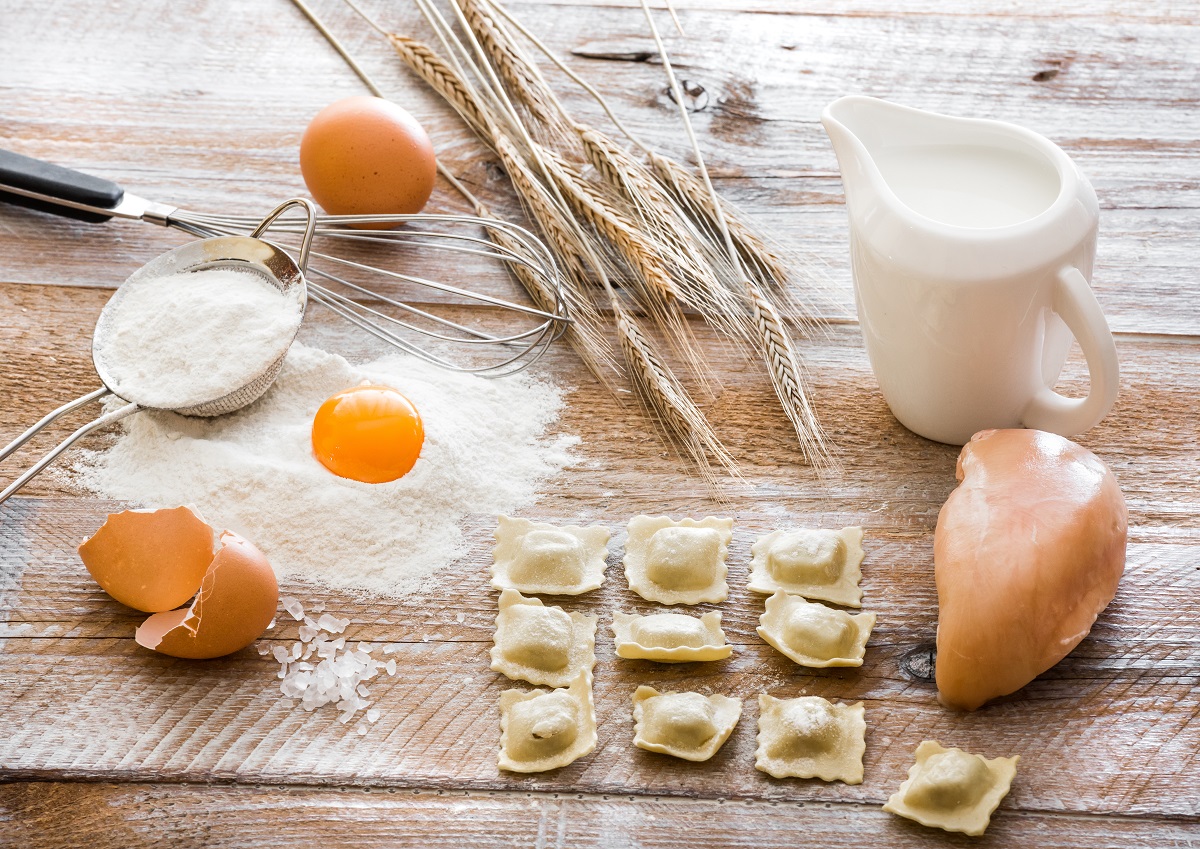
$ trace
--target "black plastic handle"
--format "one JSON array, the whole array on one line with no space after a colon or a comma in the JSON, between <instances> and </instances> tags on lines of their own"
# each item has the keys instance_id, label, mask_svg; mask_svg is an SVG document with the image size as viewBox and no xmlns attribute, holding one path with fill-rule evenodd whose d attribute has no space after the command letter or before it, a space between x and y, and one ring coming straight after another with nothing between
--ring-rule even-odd
<instances>
[{"instance_id":1,"label":"black plastic handle","mask_svg":"<svg viewBox=\"0 0 1200 849\"><path fill-rule=\"evenodd\" d=\"M124 190L113 182L43 161L0 149L0 200L17 205L87 222L101 222L109 220L112 216L97 212L87 211L31 198L5 191L5 187L23 189L66 201L107 209L117 207L124 195Z\"/></svg>"}]
</instances>

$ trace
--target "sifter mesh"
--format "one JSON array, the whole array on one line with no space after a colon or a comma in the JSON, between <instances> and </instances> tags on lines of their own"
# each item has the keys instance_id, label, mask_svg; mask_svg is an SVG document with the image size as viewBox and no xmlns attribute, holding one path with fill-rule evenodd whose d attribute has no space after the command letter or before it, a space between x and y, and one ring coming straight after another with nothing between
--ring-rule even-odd
<instances>
[{"instance_id":1,"label":"sifter mesh","mask_svg":"<svg viewBox=\"0 0 1200 849\"><path fill-rule=\"evenodd\" d=\"M98 322L93 342L93 358L96 369L105 386L120 398L145 408L169 410L184 415L206 417L221 415L244 407L261 397L273 383L282 368L289 347L299 329L305 302L301 292L301 308L296 315L295 325L285 339L278 340L278 351L265 351L262 360L269 363L247 382L235 387L226 387L214 398L211 393L173 398L165 405L159 397L151 404L143 395L145 390L124 382L114 374L113 346L115 317L120 313L125 293L119 288L104 309ZM271 243L253 237L221 237L188 244L161 256L138 271L129 281L223 267L253 272L285 294L304 285L303 274L288 255Z\"/></svg>"}]
</instances>

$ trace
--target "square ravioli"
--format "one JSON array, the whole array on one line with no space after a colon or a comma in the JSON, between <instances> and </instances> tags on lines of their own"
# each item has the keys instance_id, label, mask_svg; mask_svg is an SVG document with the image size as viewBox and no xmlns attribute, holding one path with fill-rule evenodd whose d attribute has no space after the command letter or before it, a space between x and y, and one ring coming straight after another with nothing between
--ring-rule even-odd
<instances>
[{"instance_id":1,"label":"square ravioli","mask_svg":"<svg viewBox=\"0 0 1200 849\"><path fill-rule=\"evenodd\" d=\"M776 777L818 778L826 782L841 781L847 784L862 784L864 774L862 760L865 750L865 711L861 701L853 705L835 704L819 697L809 696L782 700L762 693L759 697L759 714L755 768Z\"/></svg>"},{"instance_id":2,"label":"square ravioli","mask_svg":"<svg viewBox=\"0 0 1200 849\"><path fill-rule=\"evenodd\" d=\"M990 759L955 748L946 749L934 741L924 741L916 748L914 765L909 769L907 778L883 806L883 810L911 819L923 825L973 836L981 836L989 824L991 815L1009 791L1016 772L1019 756Z\"/></svg>"},{"instance_id":3,"label":"square ravioli","mask_svg":"<svg viewBox=\"0 0 1200 849\"><path fill-rule=\"evenodd\" d=\"M706 696L695 692L675 693L661 693L652 687L642 685L633 694L633 711L635 723L635 746L646 750L696 762L705 761L713 756L730 736L741 715L742 705L741 700L719 695Z\"/></svg>"},{"instance_id":4,"label":"square ravioli","mask_svg":"<svg viewBox=\"0 0 1200 849\"><path fill-rule=\"evenodd\" d=\"M541 772L566 766L594 750L597 742L596 721L591 689L591 672L581 672L566 689L524 691L506 690L500 694L501 736L498 763L500 769L521 773Z\"/></svg>"},{"instance_id":5,"label":"square ravioli","mask_svg":"<svg viewBox=\"0 0 1200 849\"><path fill-rule=\"evenodd\" d=\"M734 649L727 644L721 625L721 613L709 612L698 618L678 613L663 613L644 616L614 612L612 627L618 656L627 659L645 659L667 663L717 660L729 657Z\"/></svg>"},{"instance_id":6,"label":"square ravioli","mask_svg":"<svg viewBox=\"0 0 1200 849\"><path fill-rule=\"evenodd\" d=\"M501 593L491 656L491 669L502 673L511 679L553 687L566 687L582 671L591 672L595 664L595 636L597 616L577 613L568 613L558 606L545 606L540 599L525 597L515 590L505 590Z\"/></svg>"},{"instance_id":7,"label":"square ravioli","mask_svg":"<svg viewBox=\"0 0 1200 849\"><path fill-rule=\"evenodd\" d=\"M498 590L512 589L527 593L575 595L599 588L603 583L610 532L604 527L559 526L500 515L495 533L494 564L492 570L492 586Z\"/></svg>"},{"instance_id":8,"label":"square ravioli","mask_svg":"<svg viewBox=\"0 0 1200 849\"><path fill-rule=\"evenodd\" d=\"M709 517L699 521L688 518L676 522L667 517L639 515L630 520L624 558L625 572L630 589L647 600L670 605L724 602L728 595L726 558L732 537L732 518L725 519Z\"/></svg>"},{"instance_id":9,"label":"square ravioli","mask_svg":"<svg viewBox=\"0 0 1200 849\"><path fill-rule=\"evenodd\" d=\"M759 538L752 547L751 573L748 589L754 592L772 594L778 591L856 608L861 607L861 564L865 554L862 547L863 531L861 527L849 527L837 531L822 529L799 529L775 531Z\"/></svg>"},{"instance_id":10,"label":"square ravioli","mask_svg":"<svg viewBox=\"0 0 1200 849\"><path fill-rule=\"evenodd\" d=\"M814 668L861 666L865 652L865 647L876 620L876 613L851 614L781 592L777 592L767 599L757 632L763 640L798 664Z\"/></svg>"}]
</instances>

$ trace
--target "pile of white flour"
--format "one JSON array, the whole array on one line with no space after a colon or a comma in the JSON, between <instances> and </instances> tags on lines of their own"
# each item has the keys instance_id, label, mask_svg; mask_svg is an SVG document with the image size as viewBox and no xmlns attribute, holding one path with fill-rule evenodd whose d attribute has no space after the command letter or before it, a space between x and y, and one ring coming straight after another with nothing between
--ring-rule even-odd
<instances>
[{"instance_id":1,"label":"pile of white flour","mask_svg":"<svg viewBox=\"0 0 1200 849\"><path fill-rule=\"evenodd\" d=\"M161 409L177 409L215 400L252 382L278 360L294 337L304 314L298 286L283 293L257 272L226 267L215 267L161 276L136 276L121 286L105 311L103 363L116 387L138 404Z\"/></svg>"},{"instance_id":2,"label":"pile of white flour","mask_svg":"<svg viewBox=\"0 0 1200 849\"><path fill-rule=\"evenodd\" d=\"M449 372L412 357L393 356L358 367L333 354L295 344L276 383L260 401L238 412L214 419L188 418L169 413L143 412L125 420L125 430L108 450L84 453L73 467L75 482L94 493L151 507L195 506L209 523L241 533L264 550L279 575L331 587L395 596L411 592L466 550L460 524L466 515L510 512L534 501L539 485L569 464L576 437L546 435L563 403L560 389L524 374L493 381ZM426 439L414 469L396 482L364 484L332 475L312 454L311 430L313 415L328 396L366 381L395 387L412 401L422 417Z\"/></svg>"}]
</instances>

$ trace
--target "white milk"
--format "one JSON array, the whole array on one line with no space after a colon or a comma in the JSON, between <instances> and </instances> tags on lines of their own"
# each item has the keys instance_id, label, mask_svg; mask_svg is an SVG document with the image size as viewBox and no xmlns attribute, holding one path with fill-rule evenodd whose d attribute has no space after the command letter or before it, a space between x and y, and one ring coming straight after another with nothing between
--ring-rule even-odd
<instances>
[{"instance_id":1,"label":"white milk","mask_svg":"<svg viewBox=\"0 0 1200 849\"><path fill-rule=\"evenodd\" d=\"M991 146L957 145L910 145L893 147L885 146L875 152L875 161L885 181L901 202L920 215L950 225L968 228L994 228L1010 226L1033 218L1048 209L1058 195L1060 184L1055 167L1043 158Z\"/></svg>"},{"instance_id":2,"label":"white milk","mask_svg":"<svg viewBox=\"0 0 1200 849\"><path fill-rule=\"evenodd\" d=\"M1113 339L1088 281L1093 265L1099 216L1095 191L1065 152L1047 139L1021 127L997 121L944 116L858 95L831 103L821 114L841 167L850 225L850 253L860 327L882 394L900 422L923 437L961 445L983 428L1030 427L1070 437L1095 425L1111 409L1119 388L1119 369ZM1064 396L1054 389L1073 335L1087 360L1091 385L1086 398Z\"/></svg>"}]
</instances>

